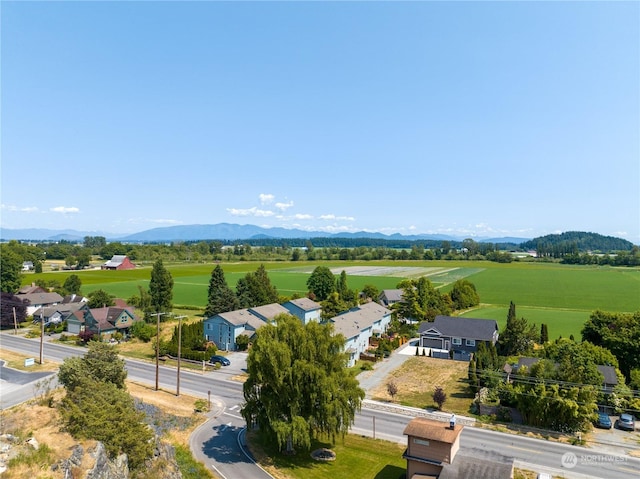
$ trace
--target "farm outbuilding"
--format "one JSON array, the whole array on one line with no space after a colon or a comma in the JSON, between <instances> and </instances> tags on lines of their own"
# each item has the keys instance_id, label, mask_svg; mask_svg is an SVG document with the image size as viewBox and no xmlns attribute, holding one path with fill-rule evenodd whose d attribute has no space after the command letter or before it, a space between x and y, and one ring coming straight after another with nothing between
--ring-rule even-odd
<instances>
[{"instance_id":1,"label":"farm outbuilding","mask_svg":"<svg viewBox=\"0 0 640 479\"><path fill-rule=\"evenodd\" d=\"M127 270L135 268L135 264L132 263L126 255L114 255L111 259L102 265L101 269L112 270Z\"/></svg>"}]
</instances>

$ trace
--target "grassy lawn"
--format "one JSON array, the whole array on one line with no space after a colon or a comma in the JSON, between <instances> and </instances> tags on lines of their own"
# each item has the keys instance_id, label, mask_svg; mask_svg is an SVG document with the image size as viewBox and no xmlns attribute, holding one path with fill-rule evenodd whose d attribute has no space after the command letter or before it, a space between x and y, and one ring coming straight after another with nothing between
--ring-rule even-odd
<instances>
[{"instance_id":1,"label":"grassy lawn","mask_svg":"<svg viewBox=\"0 0 640 479\"><path fill-rule=\"evenodd\" d=\"M393 401L387 390L387 384L392 380L397 384L398 390L393 402L403 405L420 408L437 408L432 398L432 394L436 386L442 387L447 395L447 399L443 406L443 411L452 412L463 415L468 415L473 398L469 391L466 380L468 373L468 362L439 359L419 356L410 358L400 367L388 375L372 393L373 399L384 401Z\"/></svg>"},{"instance_id":2,"label":"grassy lawn","mask_svg":"<svg viewBox=\"0 0 640 479\"><path fill-rule=\"evenodd\" d=\"M271 443L267 445L261 442L258 437L252 434L248 434L247 438L250 449L261 465L277 479L315 479L338 478L363 479L399 479L406 470L406 461L401 457L406 447L396 443L373 439L351 434L345 436L343 440L338 438L335 445L317 441L312 444L312 450L323 447L333 450L336 454L336 461L322 462L316 461L310 457L310 453L299 453L293 456L285 456L279 453Z\"/></svg>"},{"instance_id":3,"label":"grassy lawn","mask_svg":"<svg viewBox=\"0 0 640 479\"><path fill-rule=\"evenodd\" d=\"M516 313L518 318L525 317L530 324L535 323L539 328L542 323L546 323L548 327L550 340L554 340L561 336L567 339L572 333L578 341L581 337L580 332L585 321L589 319L590 311L581 311L522 306L516 305ZM483 306L461 314L461 316L466 317L489 319L496 319L501 332L505 329L508 310L508 306Z\"/></svg>"}]
</instances>

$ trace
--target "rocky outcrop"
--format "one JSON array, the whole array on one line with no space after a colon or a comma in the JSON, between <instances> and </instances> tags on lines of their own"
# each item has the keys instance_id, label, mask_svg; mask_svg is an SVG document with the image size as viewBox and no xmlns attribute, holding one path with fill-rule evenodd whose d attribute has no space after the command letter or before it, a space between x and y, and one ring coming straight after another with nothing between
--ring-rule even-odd
<instances>
[{"instance_id":1,"label":"rocky outcrop","mask_svg":"<svg viewBox=\"0 0 640 479\"><path fill-rule=\"evenodd\" d=\"M92 468L83 475L78 476L78 472L81 467L85 453L81 445L76 445L73 449L70 458L53 465L52 470L62 470L64 479L72 479L76 477L82 477L86 479L130 479L127 454L122 454L114 459L109 459L103 444L98 442L96 448L88 453L95 462ZM183 479L175 459L175 449L169 444L157 440L154 452L154 457L148 460L145 464L147 470L158 470L157 479Z\"/></svg>"},{"instance_id":2,"label":"rocky outcrop","mask_svg":"<svg viewBox=\"0 0 640 479\"><path fill-rule=\"evenodd\" d=\"M86 479L129 479L128 459L126 454L121 454L111 461L107 455L106 450L103 443L99 442L92 454L95 459L95 466L85 475Z\"/></svg>"}]
</instances>

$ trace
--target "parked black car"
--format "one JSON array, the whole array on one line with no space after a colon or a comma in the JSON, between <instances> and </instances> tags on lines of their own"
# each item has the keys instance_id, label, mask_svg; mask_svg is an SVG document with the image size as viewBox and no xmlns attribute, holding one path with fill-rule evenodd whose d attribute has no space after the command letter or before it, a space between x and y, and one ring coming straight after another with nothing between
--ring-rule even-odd
<instances>
[{"instance_id":1,"label":"parked black car","mask_svg":"<svg viewBox=\"0 0 640 479\"><path fill-rule=\"evenodd\" d=\"M229 366L230 364L230 360L223 356L217 355L215 355L211 357L209 362L213 364L218 363L222 366Z\"/></svg>"}]
</instances>

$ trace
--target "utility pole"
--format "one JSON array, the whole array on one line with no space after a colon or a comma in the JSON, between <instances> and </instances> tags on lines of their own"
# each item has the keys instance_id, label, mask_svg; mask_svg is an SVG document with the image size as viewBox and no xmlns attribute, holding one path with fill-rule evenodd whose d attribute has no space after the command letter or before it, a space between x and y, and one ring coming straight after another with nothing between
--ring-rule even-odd
<instances>
[{"instance_id":1,"label":"utility pole","mask_svg":"<svg viewBox=\"0 0 640 479\"><path fill-rule=\"evenodd\" d=\"M182 318L187 317L184 315L176 317L179 321L178 334L178 352L177 369L176 396L180 396L180 379L181 357L181 338Z\"/></svg>"},{"instance_id":2,"label":"utility pole","mask_svg":"<svg viewBox=\"0 0 640 479\"><path fill-rule=\"evenodd\" d=\"M43 312L40 317L41 327L40 350L40 365L44 364L43 363L44 353L44 312Z\"/></svg>"},{"instance_id":3,"label":"utility pole","mask_svg":"<svg viewBox=\"0 0 640 479\"><path fill-rule=\"evenodd\" d=\"M17 322L16 311L15 307L13 307L13 311L14 325L14 335L17 335Z\"/></svg>"},{"instance_id":4,"label":"utility pole","mask_svg":"<svg viewBox=\"0 0 640 479\"><path fill-rule=\"evenodd\" d=\"M160 316L169 313L161 313L156 313L157 319L157 324L156 347L156 362L155 385L155 390L158 391L159 389L159 353L160 331Z\"/></svg>"}]
</instances>

